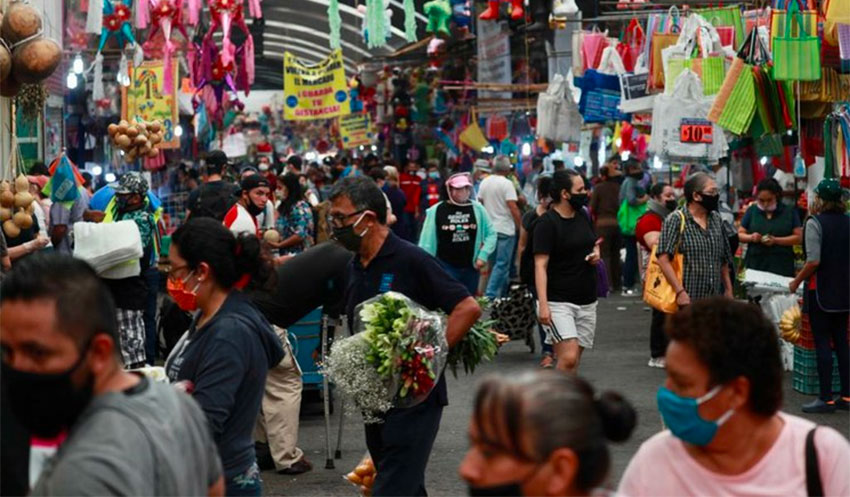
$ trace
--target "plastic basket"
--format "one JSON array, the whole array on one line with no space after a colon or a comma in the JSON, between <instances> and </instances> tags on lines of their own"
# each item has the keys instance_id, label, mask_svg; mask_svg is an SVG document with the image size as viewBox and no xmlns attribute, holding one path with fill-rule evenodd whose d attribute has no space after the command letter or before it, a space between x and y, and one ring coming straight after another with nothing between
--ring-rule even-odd
<instances>
[{"instance_id":1,"label":"plastic basket","mask_svg":"<svg viewBox=\"0 0 850 497\"><path fill-rule=\"evenodd\" d=\"M810 325L808 314L803 314L801 320L801 332L800 339L796 345L803 349L810 350L814 350L815 347L814 340Z\"/></svg>"},{"instance_id":2,"label":"plastic basket","mask_svg":"<svg viewBox=\"0 0 850 497\"><path fill-rule=\"evenodd\" d=\"M812 395L819 393L819 382L817 370L817 357L815 351L804 349L799 346L794 346L794 367L792 377L792 382L794 390L804 394ZM836 392L840 391L840 380L838 374L837 358L833 351L832 391Z\"/></svg>"},{"instance_id":3,"label":"plastic basket","mask_svg":"<svg viewBox=\"0 0 850 497\"><path fill-rule=\"evenodd\" d=\"M818 395L820 392L819 381L817 377L805 376L797 376L795 372L792 383L793 389L798 392L807 395ZM832 392L836 393L840 392L840 381L834 373L833 378Z\"/></svg>"}]
</instances>

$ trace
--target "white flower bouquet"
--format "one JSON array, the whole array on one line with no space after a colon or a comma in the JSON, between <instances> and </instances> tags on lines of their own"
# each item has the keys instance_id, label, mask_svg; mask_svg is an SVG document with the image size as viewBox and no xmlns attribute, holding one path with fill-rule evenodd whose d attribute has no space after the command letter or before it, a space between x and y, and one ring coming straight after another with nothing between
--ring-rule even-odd
<instances>
[{"instance_id":1,"label":"white flower bouquet","mask_svg":"<svg viewBox=\"0 0 850 497\"><path fill-rule=\"evenodd\" d=\"M448 346L445 333L445 319L440 313L428 311L405 296L395 292L389 292L364 301L355 308L354 335L338 341L333 345L325 369L330 378L343 393L350 397L367 418L367 422L376 420L378 415L393 407L402 408L412 407L423 401L431 393L446 365Z\"/></svg>"}]
</instances>

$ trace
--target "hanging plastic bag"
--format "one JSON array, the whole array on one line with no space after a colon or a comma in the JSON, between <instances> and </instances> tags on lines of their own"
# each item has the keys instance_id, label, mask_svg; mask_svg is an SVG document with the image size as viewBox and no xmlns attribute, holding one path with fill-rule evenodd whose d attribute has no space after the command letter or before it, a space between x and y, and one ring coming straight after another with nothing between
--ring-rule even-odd
<instances>
[{"instance_id":1,"label":"hanging plastic bag","mask_svg":"<svg viewBox=\"0 0 850 497\"><path fill-rule=\"evenodd\" d=\"M707 118L735 134L741 134L748 130L752 122L756 109L754 76L752 71L753 63L756 59L756 48L760 43L757 33L753 29L739 51L724 79L723 84L717 96Z\"/></svg>"},{"instance_id":2,"label":"hanging plastic bag","mask_svg":"<svg viewBox=\"0 0 850 497\"><path fill-rule=\"evenodd\" d=\"M470 111L470 121L467 127L460 133L459 138L460 142L470 148L478 152L479 152L490 144L489 143L483 133L478 123L476 113L474 107Z\"/></svg>"},{"instance_id":3,"label":"hanging plastic bag","mask_svg":"<svg viewBox=\"0 0 850 497\"><path fill-rule=\"evenodd\" d=\"M629 24L624 33L622 41L618 43L616 49L622 60L626 71L633 72L638 59L643 50L645 39L645 35L641 26L637 19L632 19Z\"/></svg>"},{"instance_id":4,"label":"hanging plastic bag","mask_svg":"<svg viewBox=\"0 0 850 497\"><path fill-rule=\"evenodd\" d=\"M821 52L820 41L816 31L807 31L803 25L803 18L795 1L787 11L784 34L780 37L774 38L773 43L774 76L776 80L789 80L812 81L821 79ZM793 36L791 28L795 23L799 34Z\"/></svg>"},{"instance_id":5,"label":"hanging plastic bag","mask_svg":"<svg viewBox=\"0 0 850 497\"><path fill-rule=\"evenodd\" d=\"M829 0L824 10L825 16L824 37L826 41L833 45L837 45L840 38L840 33L838 27L839 24L850 25L850 3L846 0Z\"/></svg>"},{"instance_id":6,"label":"hanging plastic bag","mask_svg":"<svg viewBox=\"0 0 850 497\"><path fill-rule=\"evenodd\" d=\"M706 19L710 19L713 26L728 27L733 28L735 32L734 41L732 45L736 47L743 42L747 31L744 31L744 26L741 9L739 5L729 5L731 6L702 8L694 9L695 12Z\"/></svg>"},{"instance_id":7,"label":"hanging plastic bag","mask_svg":"<svg viewBox=\"0 0 850 497\"><path fill-rule=\"evenodd\" d=\"M796 21L792 22L791 31L791 35L797 37L800 33L800 28L810 35L819 33L819 13L815 10L807 10L800 3L801 0L778 0L775 8L771 11L770 38L770 47L772 51L775 38L783 36L786 30L786 25L789 19L788 11L790 10L792 5L799 11L802 18L801 24Z\"/></svg>"},{"instance_id":8,"label":"hanging plastic bag","mask_svg":"<svg viewBox=\"0 0 850 497\"><path fill-rule=\"evenodd\" d=\"M649 146L649 151L668 159L695 160L714 162L728 154L728 144L721 128L707 119L713 100L705 96L698 76L690 70L685 70L676 81L671 94L657 96L653 110L653 131Z\"/></svg>"},{"instance_id":9,"label":"hanging plastic bag","mask_svg":"<svg viewBox=\"0 0 850 497\"><path fill-rule=\"evenodd\" d=\"M598 68L604 49L608 46L607 31L601 33L596 26L593 31L583 33L581 44L581 50L583 66L584 70Z\"/></svg>"},{"instance_id":10,"label":"hanging plastic bag","mask_svg":"<svg viewBox=\"0 0 850 497\"><path fill-rule=\"evenodd\" d=\"M559 109L565 90L565 84L564 77L557 73L550 82L545 92L541 92L538 96L537 107L537 122L536 131L537 135L544 138L553 139L557 131L558 115Z\"/></svg>"}]
</instances>

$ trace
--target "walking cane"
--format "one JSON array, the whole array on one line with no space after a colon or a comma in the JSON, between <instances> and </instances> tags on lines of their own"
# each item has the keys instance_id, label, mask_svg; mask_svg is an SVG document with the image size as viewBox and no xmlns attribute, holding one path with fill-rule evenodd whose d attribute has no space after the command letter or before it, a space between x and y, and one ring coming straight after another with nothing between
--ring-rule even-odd
<instances>
[{"instance_id":1,"label":"walking cane","mask_svg":"<svg viewBox=\"0 0 850 497\"><path fill-rule=\"evenodd\" d=\"M343 396L340 396L339 409L339 418L338 435L335 453L334 454L335 459L341 459L341 445L343 434L344 419L345 407L345 400Z\"/></svg>"},{"instance_id":2,"label":"walking cane","mask_svg":"<svg viewBox=\"0 0 850 497\"><path fill-rule=\"evenodd\" d=\"M334 461L331 455L330 426L330 419L329 382L327 374L323 374L323 403L325 426L326 464L325 469L335 469ZM328 315L323 314L321 328L321 355L323 366L327 358Z\"/></svg>"}]
</instances>

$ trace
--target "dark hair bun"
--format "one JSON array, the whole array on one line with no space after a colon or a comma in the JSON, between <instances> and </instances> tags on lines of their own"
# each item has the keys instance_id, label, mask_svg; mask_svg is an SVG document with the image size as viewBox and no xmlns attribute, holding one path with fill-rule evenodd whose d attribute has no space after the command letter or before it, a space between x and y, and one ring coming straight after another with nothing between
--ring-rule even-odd
<instances>
[{"instance_id":1,"label":"dark hair bun","mask_svg":"<svg viewBox=\"0 0 850 497\"><path fill-rule=\"evenodd\" d=\"M595 402L596 407L600 417L606 437L613 442L621 442L628 439L636 425L637 420L637 416L636 412L630 403L621 395L618 393L608 391L601 394Z\"/></svg>"}]
</instances>

